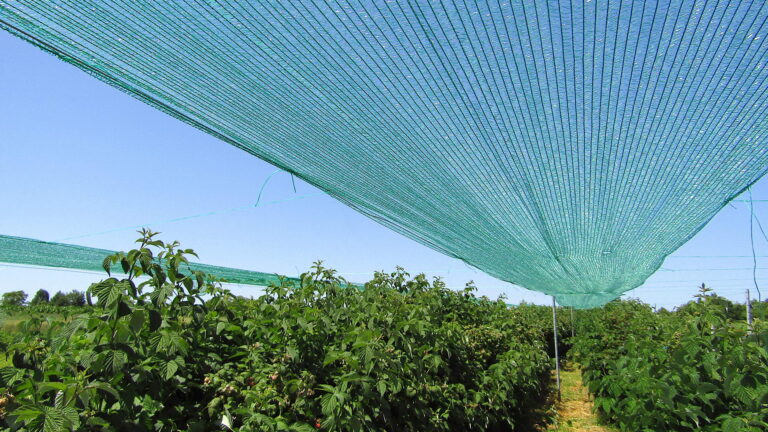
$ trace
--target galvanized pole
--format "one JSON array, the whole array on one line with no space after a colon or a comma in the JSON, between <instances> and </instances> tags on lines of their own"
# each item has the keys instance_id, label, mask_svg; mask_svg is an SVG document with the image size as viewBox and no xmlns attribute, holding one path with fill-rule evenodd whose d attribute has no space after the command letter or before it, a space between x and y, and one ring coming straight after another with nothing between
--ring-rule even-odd
<instances>
[{"instance_id":1,"label":"galvanized pole","mask_svg":"<svg viewBox=\"0 0 768 432\"><path fill-rule=\"evenodd\" d=\"M556 305L556 301L553 295L552 300L553 322L554 347L556 370L556 376L558 395L558 401L561 400L561 392L560 369L559 360L558 341L557 320Z\"/></svg>"},{"instance_id":2,"label":"galvanized pole","mask_svg":"<svg viewBox=\"0 0 768 432\"><path fill-rule=\"evenodd\" d=\"M572 306L570 310L571 316L571 328L572 338L576 337L575 336L575 326L574 309Z\"/></svg>"},{"instance_id":3,"label":"galvanized pole","mask_svg":"<svg viewBox=\"0 0 768 432\"><path fill-rule=\"evenodd\" d=\"M751 328L753 319L752 314L752 308L750 296L750 291L748 288L746 291L746 306L747 322L751 330Z\"/></svg>"}]
</instances>

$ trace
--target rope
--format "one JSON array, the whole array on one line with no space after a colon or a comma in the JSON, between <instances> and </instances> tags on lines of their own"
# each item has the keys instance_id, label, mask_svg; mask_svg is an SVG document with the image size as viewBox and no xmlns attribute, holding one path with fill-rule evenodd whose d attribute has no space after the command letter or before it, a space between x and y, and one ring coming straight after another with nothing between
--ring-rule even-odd
<instances>
[{"instance_id":1,"label":"rope","mask_svg":"<svg viewBox=\"0 0 768 432\"><path fill-rule=\"evenodd\" d=\"M292 201L299 200L321 196L326 194L322 192L299 195L289 198L261 203L260 204L234 207L226 209L201 213L162 220L136 225L126 226L97 232L78 235L55 240L55 242L61 242L107 234L115 232L140 229L146 227L151 227L163 224L171 223L175 223L192 219L205 217L241 211L251 210L255 208L263 207Z\"/></svg>"}]
</instances>

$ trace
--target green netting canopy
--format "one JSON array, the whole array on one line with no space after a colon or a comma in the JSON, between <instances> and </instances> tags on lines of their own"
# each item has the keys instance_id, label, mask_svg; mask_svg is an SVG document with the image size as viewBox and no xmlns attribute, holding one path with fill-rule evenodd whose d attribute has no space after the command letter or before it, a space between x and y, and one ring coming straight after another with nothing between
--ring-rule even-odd
<instances>
[{"instance_id":1,"label":"green netting canopy","mask_svg":"<svg viewBox=\"0 0 768 432\"><path fill-rule=\"evenodd\" d=\"M768 5L762 1L625 0L403 1L161 1L122 0L102 1L0 0L0 25L12 33L165 112L300 177L384 225L506 281L556 296L560 304L586 308L601 304L642 283L668 256L701 228L729 201L768 170L768 81Z\"/></svg>"},{"instance_id":2,"label":"green netting canopy","mask_svg":"<svg viewBox=\"0 0 768 432\"><path fill-rule=\"evenodd\" d=\"M104 273L103 262L107 256L116 253L115 251L60 243L42 241L28 238L0 235L0 262L8 262L26 265L83 270ZM190 270L200 271L224 279L229 283L261 286L280 285L280 275L197 263L189 263L185 266ZM112 273L123 273L121 265L115 265L111 267ZM298 278L283 278L288 281L299 282Z\"/></svg>"}]
</instances>

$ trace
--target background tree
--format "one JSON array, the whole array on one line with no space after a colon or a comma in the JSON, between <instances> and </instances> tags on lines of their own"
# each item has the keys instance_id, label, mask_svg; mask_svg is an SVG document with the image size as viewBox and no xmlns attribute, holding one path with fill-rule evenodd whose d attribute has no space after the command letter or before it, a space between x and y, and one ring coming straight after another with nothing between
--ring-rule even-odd
<instances>
[{"instance_id":1,"label":"background tree","mask_svg":"<svg viewBox=\"0 0 768 432\"><path fill-rule=\"evenodd\" d=\"M74 290L69 293L65 294L66 304L68 306L84 306L86 303L84 293L76 290Z\"/></svg>"},{"instance_id":2,"label":"background tree","mask_svg":"<svg viewBox=\"0 0 768 432\"><path fill-rule=\"evenodd\" d=\"M65 294L64 294L60 291L59 291L50 299L50 303L54 306L65 306L67 301Z\"/></svg>"},{"instance_id":3,"label":"background tree","mask_svg":"<svg viewBox=\"0 0 768 432\"><path fill-rule=\"evenodd\" d=\"M46 290L42 289L39 289L35 294L29 304L31 305L35 305L43 303L49 303L49 294Z\"/></svg>"},{"instance_id":4,"label":"background tree","mask_svg":"<svg viewBox=\"0 0 768 432\"><path fill-rule=\"evenodd\" d=\"M58 292L51 298L50 303L55 306L84 306L86 303L85 297L83 292L75 290L65 294L60 291Z\"/></svg>"},{"instance_id":5,"label":"background tree","mask_svg":"<svg viewBox=\"0 0 768 432\"><path fill-rule=\"evenodd\" d=\"M27 298L27 294L22 291L13 291L11 292L3 293L1 302L2 306L23 306Z\"/></svg>"}]
</instances>

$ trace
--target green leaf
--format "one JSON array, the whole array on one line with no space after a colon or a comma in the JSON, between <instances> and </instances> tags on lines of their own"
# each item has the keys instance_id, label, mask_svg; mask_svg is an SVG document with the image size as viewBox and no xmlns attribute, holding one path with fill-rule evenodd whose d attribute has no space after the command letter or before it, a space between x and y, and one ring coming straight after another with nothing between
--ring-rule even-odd
<instances>
[{"instance_id":1,"label":"green leaf","mask_svg":"<svg viewBox=\"0 0 768 432\"><path fill-rule=\"evenodd\" d=\"M143 327L143 325L146 320L146 316L145 311L140 309L136 309L132 312L129 324L130 328L136 333L139 333Z\"/></svg>"},{"instance_id":2,"label":"green leaf","mask_svg":"<svg viewBox=\"0 0 768 432\"><path fill-rule=\"evenodd\" d=\"M121 266L123 270L123 272L127 274L130 271L131 265L127 258L122 258L120 261ZM131 255L131 253L129 253L129 258Z\"/></svg>"},{"instance_id":3,"label":"green leaf","mask_svg":"<svg viewBox=\"0 0 768 432\"><path fill-rule=\"evenodd\" d=\"M61 409L61 411L68 424L69 427L74 430L79 428L80 422L78 412L72 407L66 407Z\"/></svg>"},{"instance_id":4,"label":"green leaf","mask_svg":"<svg viewBox=\"0 0 768 432\"><path fill-rule=\"evenodd\" d=\"M386 393L387 387L386 382L382 381L378 381L377 384L377 389L380 395L382 396Z\"/></svg>"},{"instance_id":5,"label":"green leaf","mask_svg":"<svg viewBox=\"0 0 768 432\"><path fill-rule=\"evenodd\" d=\"M157 412L163 408L163 404L155 400L148 395L145 395L140 399L137 397L134 403L136 405L140 405L143 412L150 416L154 416Z\"/></svg>"},{"instance_id":6,"label":"green leaf","mask_svg":"<svg viewBox=\"0 0 768 432\"><path fill-rule=\"evenodd\" d=\"M16 383L20 381L24 378L24 370L11 367L5 367L0 370L0 377L7 386L12 386Z\"/></svg>"},{"instance_id":7,"label":"green leaf","mask_svg":"<svg viewBox=\"0 0 768 432\"><path fill-rule=\"evenodd\" d=\"M335 411L338 406L338 401L334 393L330 393L325 395L321 399L321 409L324 416L329 417L333 416Z\"/></svg>"},{"instance_id":8,"label":"green leaf","mask_svg":"<svg viewBox=\"0 0 768 432\"><path fill-rule=\"evenodd\" d=\"M180 334L170 330L164 329L152 338L152 343L156 351L173 355L177 353L186 353L189 346L188 344Z\"/></svg>"},{"instance_id":9,"label":"green leaf","mask_svg":"<svg viewBox=\"0 0 768 432\"><path fill-rule=\"evenodd\" d=\"M102 262L102 266L105 271L108 275L111 275L112 256L106 256Z\"/></svg>"},{"instance_id":10,"label":"green leaf","mask_svg":"<svg viewBox=\"0 0 768 432\"><path fill-rule=\"evenodd\" d=\"M48 407L44 406L42 409L44 417L43 422L43 432L60 432L73 430L79 427L79 417L76 411L72 407L64 408Z\"/></svg>"},{"instance_id":11,"label":"green leaf","mask_svg":"<svg viewBox=\"0 0 768 432\"><path fill-rule=\"evenodd\" d=\"M216 327L216 335L221 335L226 327L228 323L223 321L219 321Z\"/></svg>"},{"instance_id":12,"label":"green leaf","mask_svg":"<svg viewBox=\"0 0 768 432\"><path fill-rule=\"evenodd\" d=\"M735 417L730 417L722 423L723 432L736 432L742 430L744 423L742 419Z\"/></svg>"},{"instance_id":13,"label":"green leaf","mask_svg":"<svg viewBox=\"0 0 768 432\"><path fill-rule=\"evenodd\" d=\"M105 366L113 372L120 372L127 362L128 360L127 354L125 352L118 350L108 350L103 353L104 357L104 362Z\"/></svg>"},{"instance_id":14,"label":"green leaf","mask_svg":"<svg viewBox=\"0 0 768 432\"><path fill-rule=\"evenodd\" d=\"M179 367L179 365L173 360L169 360L164 366L163 371L163 375L165 379L169 379L173 377L177 371Z\"/></svg>"},{"instance_id":15,"label":"green leaf","mask_svg":"<svg viewBox=\"0 0 768 432\"><path fill-rule=\"evenodd\" d=\"M228 429L232 430L233 422L233 420L231 415L226 409L221 420L221 425L227 428Z\"/></svg>"},{"instance_id":16,"label":"green leaf","mask_svg":"<svg viewBox=\"0 0 768 432\"><path fill-rule=\"evenodd\" d=\"M84 388L89 389L94 389L98 390L103 391L110 394L116 398L116 399L120 400L120 396L118 392L114 388L108 384L104 382L94 381L90 383Z\"/></svg>"},{"instance_id":17,"label":"green leaf","mask_svg":"<svg viewBox=\"0 0 768 432\"><path fill-rule=\"evenodd\" d=\"M122 296L130 286L128 280L118 281L114 278L110 278L90 286L90 292L97 297L97 305L105 308L113 306L120 300Z\"/></svg>"}]
</instances>

